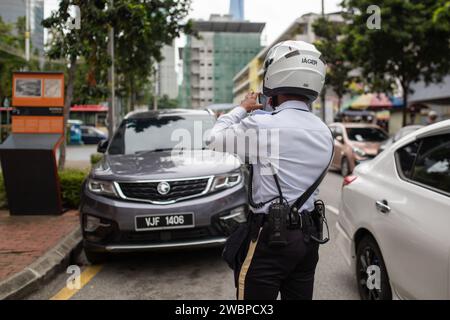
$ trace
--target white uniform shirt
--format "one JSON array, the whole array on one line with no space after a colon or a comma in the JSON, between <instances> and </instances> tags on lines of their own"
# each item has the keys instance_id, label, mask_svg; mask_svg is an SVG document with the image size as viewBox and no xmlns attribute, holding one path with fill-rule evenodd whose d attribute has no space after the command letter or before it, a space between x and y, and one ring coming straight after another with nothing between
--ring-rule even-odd
<instances>
[{"instance_id":1,"label":"white uniform shirt","mask_svg":"<svg viewBox=\"0 0 450 320\"><path fill-rule=\"evenodd\" d=\"M277 174L281 187L283 195L291 205L312 185L321 174L329 162L332 155L333 145L333 139L329 128L316 116L310 112L308 106L300 101L288 101L283 103L272 113L264 113L260 112L247 116L246 110L241 107L237 107L225 115L219 117L211 132L209 148L217 151L230 152L240 157L241 161L246 161L258 157L258 161L251 161L254 169L253 186L253 199L257 203L269 200L277 196L278 192L273 176L267 173L271 165ZM263 135L257 135L258 148L239 147L239 143L227 143L231 139L238 139L250 129ZM300 210L313 210L316 193L309 198ZM253 212L260 213L267 213L270 203L261 208L253 208ZM264 137L267 131L271 131L271 138L266 141ZM261 147L271 151L266 153L258 151Z\"/></svg>"}]
</instances>

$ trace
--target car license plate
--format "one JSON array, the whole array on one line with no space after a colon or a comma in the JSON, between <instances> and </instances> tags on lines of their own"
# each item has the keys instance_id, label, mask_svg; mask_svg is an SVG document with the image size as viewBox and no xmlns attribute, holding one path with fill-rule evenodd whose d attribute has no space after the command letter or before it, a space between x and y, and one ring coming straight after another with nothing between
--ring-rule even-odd
<instances>
[{"instance_id":1,"label":"car license plate","mask_svg":"<svg viewBox=\"0 0 450 320\"><path fill-rule=\"evenodd\" d=\"M182 213L178 214L167 214L161 215L141 216L137 216L135 221L136 223L136 231L162 230L165 229L174 229L194 227L194 217L193 213Z\"/></svg>"}]
</instances>

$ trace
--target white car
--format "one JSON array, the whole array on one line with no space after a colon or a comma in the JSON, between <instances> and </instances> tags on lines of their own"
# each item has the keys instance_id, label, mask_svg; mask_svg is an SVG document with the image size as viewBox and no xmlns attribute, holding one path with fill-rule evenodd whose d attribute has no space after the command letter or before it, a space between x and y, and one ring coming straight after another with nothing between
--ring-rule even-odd
<instances>
[{"instance_id":1,"label":"white car","mask_svg":"<svg viewBox=\"0 0 450 320\"><path fill-rule=\"evenodd\" d=\"M446 120L415 131L398 141L374 159L358 166L352 174L344 179L342 197L337 225L337 243L346 261L355 273L361 299L450 299L450 120Z\"/></svg>"}]
</instances>

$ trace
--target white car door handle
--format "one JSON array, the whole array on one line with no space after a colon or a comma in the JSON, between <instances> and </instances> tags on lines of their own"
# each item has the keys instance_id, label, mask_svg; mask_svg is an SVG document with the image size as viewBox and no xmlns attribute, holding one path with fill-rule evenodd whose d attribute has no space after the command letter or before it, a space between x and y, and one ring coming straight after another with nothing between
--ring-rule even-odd
<instances>
[{"instance_id":1,"label":"white car door handle","mask_svg":"<svg viewBox=\"0 0 450 320\"><path fill-rule=\"evenodd\" d=\"M392 210L391 209L388 205L388 202L386 200L382 200L380 201L376 201L376 206L377 210L381 212L382 213L388 213Z\"/></svg>"}]
</instances>

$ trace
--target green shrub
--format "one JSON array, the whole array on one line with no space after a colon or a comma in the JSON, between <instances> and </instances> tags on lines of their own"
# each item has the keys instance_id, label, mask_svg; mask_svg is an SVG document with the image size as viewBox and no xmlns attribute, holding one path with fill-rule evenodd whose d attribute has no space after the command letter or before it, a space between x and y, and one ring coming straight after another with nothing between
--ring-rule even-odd
<instances>
[{"instance_id":1,"label":"green shrub","mask_svg":"<svg viewBox=\"0 0 450 320\"><path fill-rule=\"evenodd\" d=\"M79 207L82 188L82 184L88 173L87 171L76 169L65 169L59 172L59 175L61 187L62 199L64 207L73 209L77 209Z\"/></svg>"},{"instance_id":2,"label":"green shrub","mask_svg":"<svg viewBox=\"0 0 450 320\"><path fill-rule=\"evenodd\" d=\"M8 207L7 200L6 192L4 182L3 176L4 175L0 174L0 208L3 209L7 208Z\"/></svg>"},{"instance_id":3,"label":"green shrub","mask_svg":"<svg viewBox=\"0 0 450 320\"><path fill-rule=\"evenodd\" d=\"M90 159L91 165L93 166L99 162L103 157L103 154L97 153L93 153L95 154L91 154Z\"/></svg>"}]
</instances>

